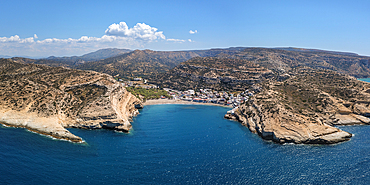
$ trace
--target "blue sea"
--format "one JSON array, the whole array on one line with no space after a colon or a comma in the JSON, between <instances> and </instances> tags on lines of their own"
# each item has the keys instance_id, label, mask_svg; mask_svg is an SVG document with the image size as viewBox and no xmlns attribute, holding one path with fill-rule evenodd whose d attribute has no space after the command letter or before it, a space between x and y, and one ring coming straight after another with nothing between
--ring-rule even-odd
<instances>
[{"instance_id":1,"label":"blue sea","mask_svg":"<svg viewBox=\"0 0 370 185\"><path fill-rule=\"evenodd\" d=\"M370 180L370 126L348 126L339 128L354 134L350 141L333 145L301 145L291 144L283 145L265 141L237 122L224 119L224 114L229 108L199 105L152 105L145 107L132 123L133 129L131 133L127 134L106 130L90 130L70 129L71 132L83 138L88 144L76 144L65 141L55 140L18 128L0 128L0 184L213 184L364 184L368 184Z\"/></svg>"}]
</instances>

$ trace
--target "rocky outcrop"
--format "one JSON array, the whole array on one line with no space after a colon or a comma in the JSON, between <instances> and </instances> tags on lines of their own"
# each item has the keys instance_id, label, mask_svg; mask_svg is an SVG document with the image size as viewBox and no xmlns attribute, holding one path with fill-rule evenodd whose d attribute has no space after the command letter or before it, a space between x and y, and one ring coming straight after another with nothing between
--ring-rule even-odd
<instances>
[{"instance_id":1,"label":"rocky outcrop","mask_svg":"<svg viewBox=\"0 0 370 185\"><path fill-rule=\"evenodd\" d=\"M263 138L269 140L279 143L294 143L317 144L330 144L348 140L352 135L349 133L323 123L321 122L319 117L310 117L293 113L282 106L272 99L266 99L271 105L263 104L257 104L255 98L251 98L250 105L242 105L235 113L235 117L244 125L248 127L250 131L257 134ZM258 98L264 98L263 96Z\"/></svg>"},{"instance_id":2,"label":"rocky outcrop","mask_svg":"<svg viewBox=\"0 0 370 185\"><path fill-rule=\"evenodd\" d=\"M261 84L261 91L249 99L246 103L241 105L232 115L226 115L225 118L236 119L248 128L252 132L257 134L264 139L270 140L279 143L330 144L349 140L353 135L334 127L337 125L346 125L369 124L370 120L367 116L370 112L369 105L367 101L370 97L366 90L369 89L369 84L364 83L350 77L333 72L328 71L312 73L309 69L309 72L291 73L289 80L283 82L271 80Z\"/></svg>"},{"instance_id":3,"label":"rocky outcrop","mask_svg":"<svg viewBox=\"0 0 370 185\"><path fill-rule=\"evenodd\" d=\"M44 135L50 136L57 139L61 139L68 140L74 142L83 142L82 138L74 135L64 128L62 122L67 120L61 120L56 116L42 117L35 113L31 113L26 111L17 111L10 109L4 109L4 108L0 110L0 123L6 126L11 127L18 127L25 128L31 131Z\"/></svg>"},{"instance_id":4,"label":"rocky outcrop","mask_svg":"<svg viewBox=\"0 0 370 185\"><path fill-rule=\"evenodd\" d=\"M122 84L118 83L113 79L109 79L111 84L103 84L107 82L102 81L94 82L94 84L89 84L105 88L105 93L101 95L94 100L86 103L86 105L80 109L77 115L75 115L74 121L66 122L66 127L82 128L91 129L110 129L118 131L128 132L131 128L130 120L134 116L138 114L137 105L142 105L141 101L134 96L125 89ZM76 90L80 89L82 87L76 86L72 87Z\"/></svg>"},{"instance_id":5,"label":"rocky outcrop","mask_svg":"<svg viewBox=\"0 0 370 185\"><path fill-rule=\"evenodd\" d=\"M136 108L142 105L141 101L134 96L125 89L122 84L114 80L111 76L95 72L89 71L74 70L60 67L56 68L41 65L16 63L10 60L5 59L0 61L0 86L2 90L0 92L0 122L7 126L22 127L41 134L48 135L55 138L68 140L74 142L83 142L83 140L69 132L66 128L103 129L110 129L118 131L127 132L131 129L130 119L139 113Z\"/></svg>"}]
</instances>

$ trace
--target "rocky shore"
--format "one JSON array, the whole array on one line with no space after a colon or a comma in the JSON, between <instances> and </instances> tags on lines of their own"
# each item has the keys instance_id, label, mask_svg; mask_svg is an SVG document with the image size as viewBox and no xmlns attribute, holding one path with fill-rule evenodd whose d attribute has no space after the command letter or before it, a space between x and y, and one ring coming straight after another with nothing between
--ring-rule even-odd
<instances>
[{"instance_id":1,"label":"rocky shore","mask_svg":"<svg viewBox=\"0 0 370 185\"><path fill-rule=\"evenodd\" d=\"M0 92L0 121L3 125L17 127L22 127L37 133L50 136L54 138L68 140L74 142L83 142L83 139L70 133L66 128L99 129L110 129L118 131L127 132L131 129L130 119L138 113L137 107L142 107L142 102L125 89L122 84L113 79L111 76L95 72L89 71L74 70L60 67L49 67L41 65L17 63L9 59L2 59L0 62L0 87L3 89Z\"/></svg>"},{"instance_id":2,"label":"rocky shore","mask_svg":"<svg viewBox=\"0 0 370 185\"><path fill-rule=\"evenodd\" d=\"M267 81L261 85L258 93L232 113L225 115L225 118L237 120L243 125L249 128L250 131L257 134L264 139L273 141L277 143L330 144L346 141L352 137L352 134L341 130L335 127L337 125L347 125L370 124L370 109L369 105L370 93L370 87L368 83L361 82L351 77L334 72L325 70L316 71L309 69L302 71L294 71L289 74L290 79L283 81Z\"/></svg>"},{"instance_id":3,"label":"rocky shore","mask_svg":"<svg viewBox=\"0 0 370 185\"><path fill-rule=\"evenodd\" d=\"M8 109L9 110L2 109L0 112L0 124L1 124L7 127L25 128L31 131L39 134L46 135L52 137L56 139L61 139L79 143L84 142L81 137L76 136L63 127L60 120L56 117L41 117L36 114L23 111L16 111Z\"/></svg>"},{"instance_id":4,"label":"rocky shore","mask_svg":"<svg viewBox=\"0 0 370 185\"><path fill-rule=\"evenodd\" d=\"M307 116L292 113L280 105L276 105L273 109L266 110L265 105L258 105L252 100L250 106L242 105L235 113L235 119L241 122L244 126L248 127L250 131L259 135L264 139L273 141L279 143L294 143L301 144L299 143L310 144L331 144L349 140L352 136L352 134L321 122L319 116L314 119Z\"/></svg>"}]
</instances>

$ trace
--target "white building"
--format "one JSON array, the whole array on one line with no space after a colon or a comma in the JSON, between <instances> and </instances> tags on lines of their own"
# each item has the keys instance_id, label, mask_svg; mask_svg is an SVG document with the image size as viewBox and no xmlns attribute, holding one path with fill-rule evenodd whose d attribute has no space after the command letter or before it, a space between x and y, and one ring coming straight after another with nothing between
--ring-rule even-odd
<instances>
[{"instance_id":1,"label":"white building","mask_svg":"<svg viewBox=\"0 0 370 185\"><path fill-rule=\"evenodd\" d=\"M195 93L195 91L193 90L188 90L188 94L194 95Z\"/></svg>"}]
</instances>

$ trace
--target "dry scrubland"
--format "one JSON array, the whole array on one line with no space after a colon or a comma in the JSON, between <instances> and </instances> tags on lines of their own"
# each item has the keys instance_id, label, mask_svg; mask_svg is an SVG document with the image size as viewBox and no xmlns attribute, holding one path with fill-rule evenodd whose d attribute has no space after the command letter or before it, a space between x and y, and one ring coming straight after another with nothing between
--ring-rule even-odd
<instances>
[{"instance_id":1,"label":"dry scrubland","mask_svg":"<svg viewBox=\"0 0 370 185\"><path fill-rule=\"evenodd\" d=\"M72 127L76 128L97 129L104 128L127 132L131 127L129 121L131 117L138 113L135 106L140 106L141 102L131 94L119 83L114 80L111 76L91 71L74 70L61 67L50 67L42 65L28 64L23 64L17 63L9 59L2 59L0 62L0 85L1 89L0 96L0 121L10 126L23 127L47 135L80 143L82 139L72 134L64 128Z\"/></svg>"}]
</instances>

